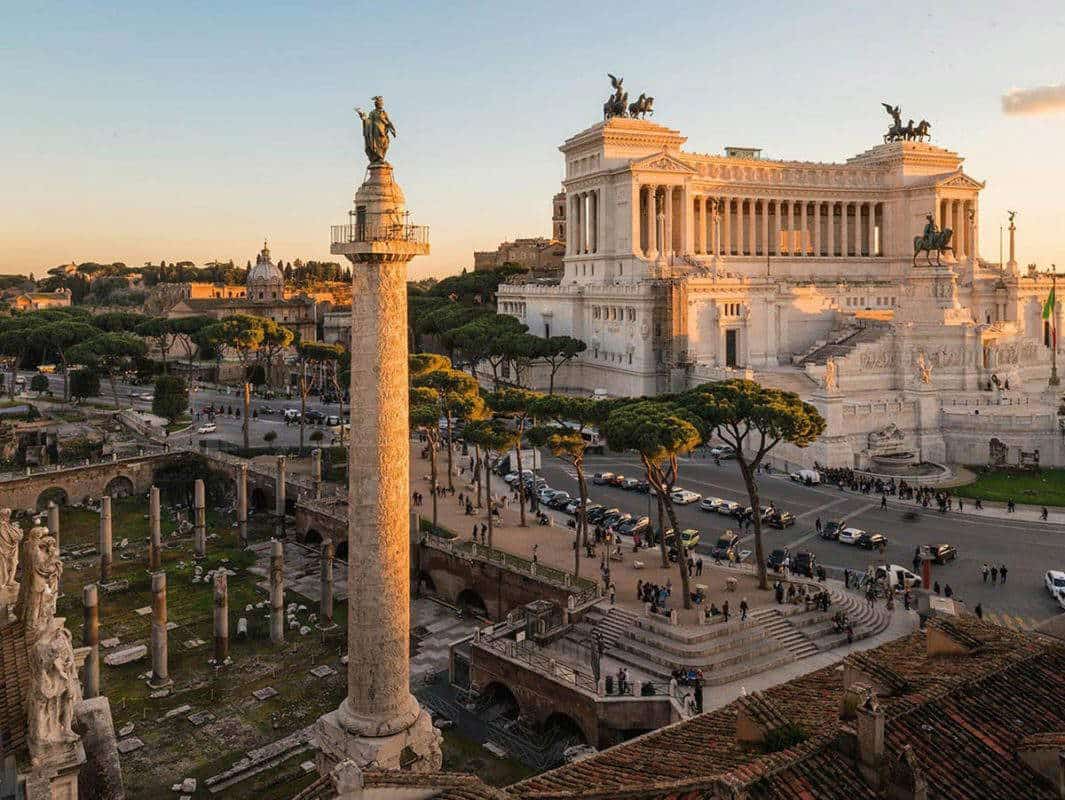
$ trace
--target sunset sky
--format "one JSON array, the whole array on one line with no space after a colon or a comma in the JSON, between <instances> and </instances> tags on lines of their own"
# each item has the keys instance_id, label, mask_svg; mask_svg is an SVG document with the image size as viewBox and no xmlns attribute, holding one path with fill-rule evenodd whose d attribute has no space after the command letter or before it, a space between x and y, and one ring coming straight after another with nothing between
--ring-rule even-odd
<instances>
[{"instance_id":1,"label":"sunset sky","mask_svg":"<svg viewBox=\"0 0 1065 800\"><path fill-rule=\"evenodd\" d=\"M0 17L0 149L0 273L35 271L70 261L248 260L267 236L276 259L327 258L329 225L343 221L365 164L354 109L381 93L400 134L388 154L417 221L430 226L433 254L412 263L412 276L443 275L472 265L472 252L517 236L550 235L550 196L558 190L563 168L557 147L565 138L599 120L609 85L606 72L622 75L630 92L655 95L656 121L680 129L694 152L720 152L725 145L758 146L770 157L837 162L877 144L889 121L879 102L901 103L904 116L933 123L933 141L963 154L967 173L988 183L981 200L982 256L996 262L1006 208L1018 209L1018 261L1065 265L1063 225L1065 110L1065 6L1059 2L817 3L570 2L359 3L192 2L159 4L8 3Z\"/></svg>"}]
</instances>

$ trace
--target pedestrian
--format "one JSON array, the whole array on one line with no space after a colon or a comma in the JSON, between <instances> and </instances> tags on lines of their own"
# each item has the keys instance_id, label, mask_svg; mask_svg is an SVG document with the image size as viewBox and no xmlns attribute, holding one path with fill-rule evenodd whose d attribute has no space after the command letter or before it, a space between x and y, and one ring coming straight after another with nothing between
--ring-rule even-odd
<instances>
[{"instance_id":1,"label":"pedestrian","mask_svg":"<svg viewBox=\"0 0 1065 800\"><path fill-rule=\"evenodd\" d=\"M636 595L638 599L642 600L643 596L643 584L642 579L638 579L636 587Z\"/></svg>"},{"instance_id":2,"label":"pedestrian","mask_svg":"<svg viewBox=\"0 0 1065 800\"><path fill-rule=\"evenodd\" d=\"M775 592L776 600L778 604L783 604L784 596L784 589L782 583L778 580L775 585Z\"/></svg>"},{"instance_id":3,"label":"pedestrian","mask_svg":"<svg viewBox=\"0 0 1065 800\"><path fill-rule=\"evenodd\" d=\"M881 502L880 506L881 510L883 510L887 509L887 503L886 494L882 494Z\"/></svg>"},{"instance_id":4,"label":"pedestrian","mask_svg":"<svg viewBox=\"0 0 1065 800\"><path fill-rule=\"evenodd\" d=\"M940 585L938 581L934 582L933 589L936 595L940 595L941 593L941 589Z\"/></svg>"},{"instance_id":5,"label":"pedestrian","mask_svg":"<svg viewBox=\"0 0 1065 800\"><path fill-rule=\"evenodd\" d=\"M727 623L729 620L730 611L729 610L729 602L726 600L723 604L721 611L725 622Z\"/></svg>"},{"instance_id":6,"label":"pedestrian","mask_svg":"<svg viewBox=\"0 0 1065 800\"><path fill-rule=\"evenodd\" d=\"M906 611L910 610L911 604L911 594L908 588L903 595L904 607Z\"/></svg>"},{"instance_id":7,"label":"pedestrian","mask_svg":"<svg viewBox=\"0 0 1065 800\"><path fill-rule=\"evenodd\" d=\"M701 557L696 560L696 576L701 576L703 569L703 561Z\"/></svg>"},{"instance_id":8,"label":"pedestrian","mask_svg":"<svg viewBox=\"0 0 1065 800\"><path fill-rule=\"evenodd\" d=\"M982 566L981 570L983 582L985 584L987 583L990 571L989 565L985 562Z\"/></svg>"},{"instance_id":9,"label":"pedestrian","mask_svg":"<svg viewBox=\"0 0 1065 800\"><path fill-rule=\"evenodd\" d=\"M979 602L975 607L974 611L977 617L982 620L983 618L983 611L982 606Z\"/></svg>"},{"instance_id":10,"label":"pedestrian","mask_svg":"<svg viewBox=\"0 0 1065 800\"><path fill-rule=\"evenodd\" d=\"M944 589L944 596L947 598L951 598L953 595L953 591L949 584L945 584Z\"/></svg>"},{"instance_id":11,"label":"pedestrian","mask_svg":"<svg viewBox=\"0 0 1065 800\"><path fill-rule=\"evenodd\" d=\"M534 564L538 562L538 544L535 542L532 546L532 561Z\"/></svg>"},{"instance_id":12,"label":"pedestrian","mask_svg":"<svg viewBox=\"0 0 1065 800\"><path fill-rule=\"evenodd\" d=\"M1007 575L1007 568L1005 564L1002 564L999 570L1000 575L1002 584L1005 584Z\"/></svg>"},{"instance_id":13,"label":"pedestrian","mask_svg":"<svg viewBox=\"0 0 1065 800\"><path fill-rule=\"evenodd\" d=\"M978 510L982 510L982 502L980 498L976 498L975 501L975 508Z\"/></svg>"},{"instance_id":14,"label":"pedestrian","mask_svg":"<svg viewBox=\"0 0 1065 800\"><path fill-rule=\"evenodd\" d=\"M820 516L815 519L815 529L818 535L822 534L823 526Z\"/></svg>"},{"instance_id":15,"label":"pedestrian","mask_svg":"<svg viewBox=\"0 0 1065 800\"><path fill-rule=\"evenodd\" d=\"M611 583L609 589L609 596L610 604L612 607L615 603L616 593L616 588L614 584L615 583Z\"/></svg>"},{"instance_id":16,"label":"pedestrian","mask_svg":"<svg viewBox=\"0 0 1065 800\"><path fill-rule=\"evenodd\" d=\"M748 613L749 607L748 603L746 598L743 598L740 603L741 617L741 621L746 621Z\"/></svg>"},{"instance_id":17,"label":"pedestrian","mask_svg":"<svg viewBox=\"0 0 1065 800\"><path fill-rule=\"evenodd\" d=\"M959 498L958 501L958 511L962 513L963 507L963 502L961 498Z\"/></svg>"},{"instance_id":18,"label":"pedestrian","mask_svg":"<svg viewBox=\"0 0 1065 800\"><path fill-rule=\"evenodd\" d=\"M852 644L854 637L854 630L852 624L848 622L846 626L846 630L847 640L848 644Z\"/></svg>"},{"instance_id":19,"label":"pedestrian","mask_svg":"<svg viewBox=\"0 0 1065 800\"><path fill-rule=\"evenodd\" d=\"M993 585L997 584L998 578L998 569L996 566L992 566L990 571L991 575L991 584Z\"/></svg>"},{"instance_id":20,"label":"pedestrian","mask_svg":"<svg viewBox=\"0 0 1065 800\"><path fill-rule=\"evenodd\" d=\"M850 584L851 572L848 568L844 570L844 576L845 588L850 589Z\"/></svg>"},{"instance_id":21,"label":"pedestrian","mask_svg":"<svg viewBox=\"0 0 1065 800\"><path fill-rule=\"evenodd\" d=\"M1041 508L1041 520L1046 521L1047 521L1048 517L1048 510L1045 506Z\"/></svg>"}]
</instances>

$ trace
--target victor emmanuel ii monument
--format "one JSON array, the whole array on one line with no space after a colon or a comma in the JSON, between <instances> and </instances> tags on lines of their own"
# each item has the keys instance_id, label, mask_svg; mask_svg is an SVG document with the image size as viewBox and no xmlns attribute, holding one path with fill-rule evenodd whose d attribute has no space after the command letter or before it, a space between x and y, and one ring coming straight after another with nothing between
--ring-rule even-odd
<instances>
[{"instance_id":1,"label":"victor emmanuel ii monument","mask_svg":"<svg viewBox=\"0 0 1065 800\"><path fill-rule=\"evenodd\" d=\"M513 281L499 289L499 311L515 315L537 335L572 335L589 346L559 377L567 390L612 395L652 394L728 377L745 377L795 391L819 407L829 424L825 435L809 449L780 453L792 461L881 470L907 462L985 463L993 457L1065 464L1052 350L1060 309L1050 298L1052 278L1032 268L1018 269L1014 248L1015 226L1010 222L1008 258L992 264L979 255L981 182L965 172L961 155L930 141L931 123L902 123L902 108L884 103L893 122L878 144L838 164L768 159L755 147L725 147L723 155L688 152L681 132L647 119L651 103L628 105L621 79L611 76L613 90L603 107L604 119L567 139L560 148L564 158L567 248L562 279L554 284Z\"/></svg>"}]
</instances>

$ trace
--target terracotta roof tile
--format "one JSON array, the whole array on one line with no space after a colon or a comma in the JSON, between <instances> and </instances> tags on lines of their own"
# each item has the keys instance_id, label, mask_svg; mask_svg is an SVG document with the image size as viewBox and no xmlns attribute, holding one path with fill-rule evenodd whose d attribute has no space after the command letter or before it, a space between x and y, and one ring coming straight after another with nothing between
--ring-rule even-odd
<instances>
[{"instance_id":1,"label":"terracotta roof tile","mask_svg":"<svg viewBox=\"0 0 1065 800\"><path fill-rule=\"evenodd\" d=\"M25 744L27 722L25 712L24 697L29 688L29 663L22 625L17 622L7 622L0 626L0 758L19 751Z\"/></svg>"}]
</instances>

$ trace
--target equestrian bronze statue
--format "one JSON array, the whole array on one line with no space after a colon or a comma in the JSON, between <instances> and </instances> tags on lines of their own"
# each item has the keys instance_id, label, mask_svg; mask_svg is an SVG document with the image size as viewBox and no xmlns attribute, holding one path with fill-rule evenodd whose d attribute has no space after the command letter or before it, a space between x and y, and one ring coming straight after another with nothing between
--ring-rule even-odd
<instances>
[{"instance_id":1,"label":"equestrian bronze statue","mask_svg":"<svg viewBox=\"0 0 1065 800\"><path fill-rule=\"evenodd\" d=\"M926 225L922 236L915 236L913 240L914 246L913 267L917 265L917 257L921 252L925 252L927 264L932 266L931 255L932 251L936 253L936 266L941 265L941 254L945 251L953 252L953 248L950 244L953 232L949 227L939 230L931 213L926 215Z\"/></svg>"}]
</instances>

